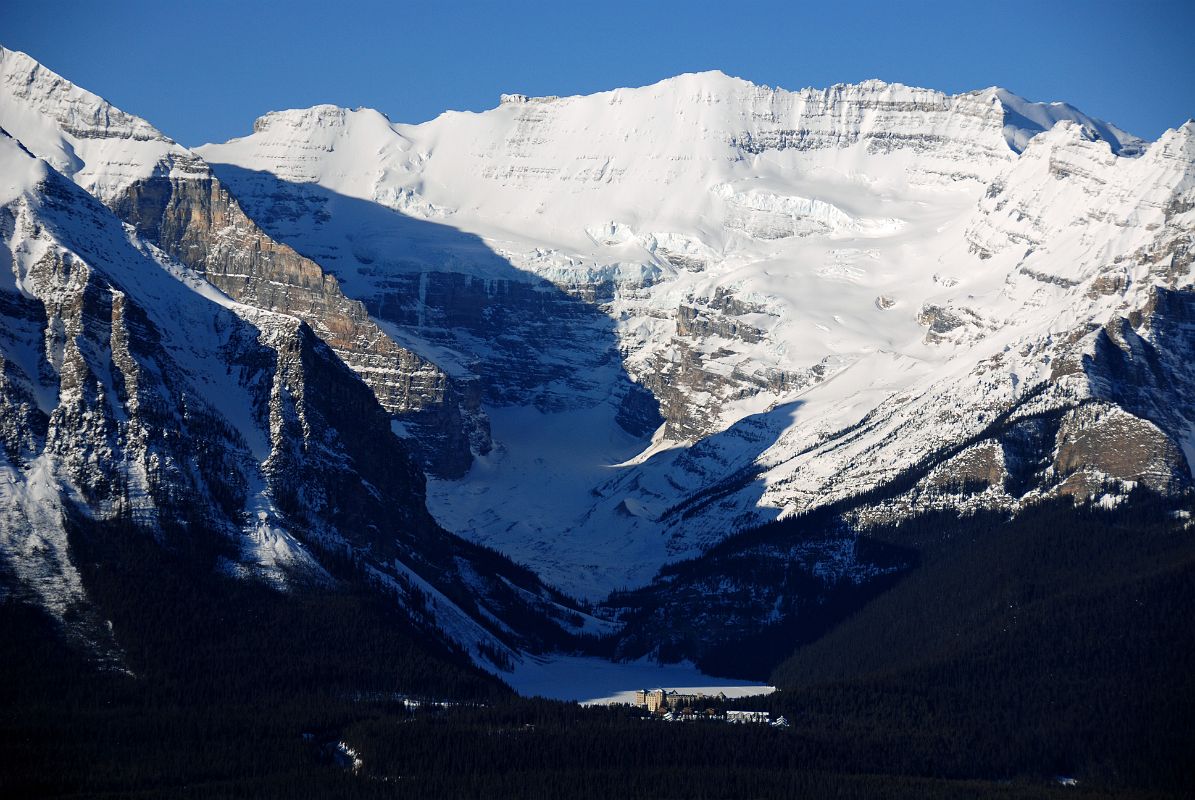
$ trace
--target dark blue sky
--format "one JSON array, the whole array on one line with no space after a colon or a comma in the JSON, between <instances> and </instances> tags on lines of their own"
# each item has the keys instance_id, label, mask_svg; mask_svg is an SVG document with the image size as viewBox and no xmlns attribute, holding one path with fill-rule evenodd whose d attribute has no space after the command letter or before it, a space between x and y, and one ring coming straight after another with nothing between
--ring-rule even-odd
<instances>
[{"instance_id":1,"label":"dark blue sky","mask_svg":"<svg viewBox=\"0 0 1195 800\"><path fill-rule=\"evenodd\" d=\"M267 111L322 103L379 108L396 121L421 122L446 109L481 110L496 105L500 92L567 95L649 83L675 74L715 68L753 81L793 89L875 77L954 92L998 84L1033 100L1064 100L1149 139L1195 115L1195 0L1024 0L1014 3L933 0L873 2L735 0L672 2L402 2L250 2L1 0L0 43L29 53L62 75L148 120L187 146L249 133L254 118Z\"/></svg>"}]
</instances>

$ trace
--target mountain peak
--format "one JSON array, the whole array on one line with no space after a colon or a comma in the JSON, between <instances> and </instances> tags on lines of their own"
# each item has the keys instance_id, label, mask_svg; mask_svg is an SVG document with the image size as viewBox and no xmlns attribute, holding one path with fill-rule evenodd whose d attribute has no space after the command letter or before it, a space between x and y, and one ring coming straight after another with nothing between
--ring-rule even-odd
<instances>
[{"instance_id":1,"label":"mountain peak","mask_svg":"<svg viewBox=\"0 0 1195 800\"><path fill-rule=\"evenodd\" d=\"M1141 139L1109 123L1086 114L1068 103L1056 101L1052 102L1039 102L1031 101L1004 88L993 86L972 94L999 103L1004 111L1004 132L1010 147L1016 152L1021 153L1033 137L1052 128L1059 122L1068 121L1079 124L1097 138L1108 143L1114 154L1129 157L1139 155L1143 152L1146 143Z\"/></svg>"},{"instance_id":2,"label":"mountain peak","mask_svg":"<svg viewBox=\"0 0 1195 800\"><path fill-rule=\"evenodd\" d=\"M1173 129L1168 130L1162 134L1154 145L1150 147L1151 154L1155 149L1165 157L1173 157L1189 162L1195 163L1195 119L1191 119Z\"/></svg>"},{"instance_id":3,"label":"mountain peak","mask_svg":"<svg viewBox=\"0 0 1195 800\"><path fill-rule=\"evenodd\" d=\"M341 127L345 122L346 116L350 113L349 109L331 104L318 104L307 108L271 111L257 118L253 125L253 132L258 133L281 127L287 128L312 127Z\"/></svg>"},{"instance_id":4,"label":"mountain peak","mask_svg":"<svg viewBox=\"0 0 1195 800\"><path fill-rule=\"evenodd\" d=\"M549 103L565 99L577 99L610 95L628 92L657 92L675 90L689 92L694 90L711 94L745 88L754 88L758 86L745 79L731 76L720 70L713 69L703 71L682 73L665 78L650 84L638 86L625 86L592 93L569 96L551 95L537 96L520 93L504 93L500 95L500 105L520 105Z\"/></svg>"},{"instance_id":5,"label":"mountain peak","mask_svg":"<svg viewBox=\"0 0 1195 800\"><path fill-rule=\"evenodd\" d=\"M741 85L745 84L754 85L751 81L729 74L719 69L712 69L699 71L682 73L664 80L659 83L682 82L702 83L707 85L726 84Z\"/></svg>"},{"instance_id":6,"label":"mountain peak","mask_svg":"<svg viewBox=\"0 0 1195 800\"><path fill-rule=\"evenodd\" d=\"M319 129L332 130L342 129L352 122L364 122L389 127L391 122L387 115L375 109L364 107L349 108L330 104L318 104L306 108L290 109L269 112L257 118L253 125L253 134L269 131L283 131L292 132L302 130L310 131Z\"/></svg>"},{"instance_id":7,"label":"mountain peak","mask_svg":"<svg viewBox=\"0 0 1195 800\"><path fill-rule=\"evenodd\" d=\"M90 192L106 200L115 198L136 181L183 163L193 164L195 157L144 119L120 110L101 97L83 89L21 52L0 48L0 126L55 170L70 178Z\"/></svg>"},{"instance_id":8,"label":"mountain peak","mask_svg":"<svg viewBox=\"0 0 1195 800\"><path fill-rule=\"evenodd\" d=\"M171 142L168 138L145 120L120 110L101 97L79 87L25 53L0 47L0 92L25 102L41 115L54 120L64 131L80 138L96 139L123 138L144 141ZM20 133L14 132L17 138L25 139Z\"/></svg>"}]
</instances>

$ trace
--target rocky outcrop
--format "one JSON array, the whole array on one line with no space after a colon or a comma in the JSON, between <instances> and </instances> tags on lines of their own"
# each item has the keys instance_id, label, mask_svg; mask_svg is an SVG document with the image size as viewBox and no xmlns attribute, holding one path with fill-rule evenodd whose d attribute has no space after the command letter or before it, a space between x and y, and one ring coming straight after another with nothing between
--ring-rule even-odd
<instances>
[{"instance_id":1,"label":"rocky outcrop","mask_svg":"<svg viewBox=\"0 0 1195 800\"><path fill-rule=\"evenodd\" d=\"M231 302L191 271L135 236L103 205L6 139L0 141L4 170L25 185L0 208L0 228L11 284L0 287L0 366L0 567L63 619L87 603L70 555L68 518L116 522L197 559L195 569L220 569L297 590L309 582L362 581L391 596L424 630L498 669L519 649L539 649L565 640L582 621L568 602L519 566L442 530L426 510L424 476L373 391L302 319Z\"/></svg>"},{"instance_id":2,"label":"rocky outcrop","mask_svg":"<svg viewBox=\"0 0 1195 800\"><path fill-rule=\"evenodd\" d=\"M1091 343L1083 358L1083 366L1094 395L1149 423L1148 430L1130 426L1131 434L1125 433L1123 425L1108 424L1108 433L1114 433L1106 447L1119 460L1142 465L1143 479L1149 485L1161 488L1188 483L1193 465L1187 464L1184 476L1183 454L1176 451L1176 445L1187 441L1195 421L1195 412L1185 399L1195 388L1195 378L1190 370L1189 354L1195 351L1195 291L1189 288L1177 291L1155 286L1143 308L1125 317L1115 317L1091 336ZM1142 436L1142 445L1125 449L1121 440L1126 436ZM1165 447L1158 439L1159 434L1169 441ZM1162 476L1171 470L1177 474L1172 478ZM1151 478L1144 474L1151 470L1158 470ZM1141 453L1142 446L1150 453Z\"/></svg>"},{"instance_id":3,"label":"rocky outcrop","mask_svg":"<svg viewBox=\"0 0 1195 800\"><path fill-rule=\"evenodd\" d=\"M943 491L961 494L1003 486L1008 475L1006 467L1006 453L996 440L986 440L963 450L957 455L946 460L928 476L928 484Z\"/></svg>"},{"instance_id":4,"label":"rocky outcrop","mask_svg":"<svg viewBox=\"0 0 1195 800\"><path fill-rule=\"evenodd\" d=\"M463 397L446 374L429 361L396 344L370 317L362 303L346 298L335 279L288 246L272 240L248 218L216 178L197 159L184 176L159 177L133 183L112 205L115 213L135 226L139 233L198 272L231 297L243 303L303 319L338 356L371 387L384 408L422 434L415 437L423 461L439 475L460 475L471 463L469 428L484 450L486 438L484 420L477 408L463 409Z\"/></svg>"},{"instance_id":5,"label":"rocky outcrop","mask_svg":"<svg viewBox=\"0 0 1195 800\"><path fill-rule=\"evenodd\" d=\"M1119 407L1108 404L1092 404L1068 413L1059 427L1053 465L1057 479L1063 480L1059 491L1084 499L1097 499L1105 490L1109 481L1142 485L1161 494L1174 494L1191 485L1191 473L1181 448L1156 425L1146 420L1124 413Z\"/></svg>"},{"instance_id":6,"label":"rocky outcrop","mask_svg":"<svg viewBox=\"0 0 1195 800\"><path fill-rule=\"evenodd\" d=\"M763 332L751 325L734 318L734 313L727 315L705 315L697 308L681 304L677 311L676 319L678 336L702 339L711 336L716 336L726 339L737 339L749 343L759 342L763 336Z\"/></svg>"},{"instance_id":7,"label":"rocky outcrop","mask_svg":"<svg viewBox=\"0 0 1195 800\"><path fill-rule=\"evenodd\" d=\"M344 296L338 280L318 264L270 237L241 211L241 207L199 157L167 138L146 121L126 113L50 71L23 54L0 48L0 88L8 104L0 119L25 146L109 206L145 238L202 275L234 299L256 307L288 314L305 321L374 391L384 408L403 422L402 430L413 435L422 462L438 474L457 476L469 468L473 450L484 451L488 445L487 423L479 408L469 405L470 392L459 390L441 368L399 344L371 320L361 304Z\"/></svg>"},{"instance_id":8,"label":"rocky outcrop","mask_svg":"<svg viewBox=\"0 0 1195 800\"><path fill-rule=\"evenodd\" d=\"M973 332L983 328L983 320L976 312L968 308L956 308L927 303L918 313L917 322L927 328L925 339L928 343L941 343L957 336L959 332L969 329Z\"/></svg>"}]
</instances>

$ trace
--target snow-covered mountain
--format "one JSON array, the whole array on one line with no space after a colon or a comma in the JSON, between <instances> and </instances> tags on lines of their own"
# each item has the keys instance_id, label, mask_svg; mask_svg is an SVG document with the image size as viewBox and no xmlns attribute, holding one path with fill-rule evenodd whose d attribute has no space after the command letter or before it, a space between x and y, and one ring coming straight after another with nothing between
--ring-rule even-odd
<instances>
[{"instance_id":1,"label":"snow-covered mountain","mask_svg":"<svg viewBox=\"0 0 1195 800\"><path fill-rule=\"evenodd\" d=\"M1149 144L1063 104L1033 104L998 88L954 96L877 81L796 92L757 86L716 72L583 97L539 98L511 95L485 113L450 113L418 126L392 124L375 110L323 107L266 114L248 137L198 149L263 228L331 270L399 340L481 391L496 443L463 480L434 481L431 508L446 526L507 551L561 585L593 597L647 580L664 561L694 554L728 532L876 488L914 466L926 473L914 494L886 503L883 515L928 502L1013 508L1052 491L1100 497L1105 476L1167 488L1189 481L1191 411L1174 393L1146 408L1128 403L1098 376L1108 335L1137 366L1146 355L1107 331L1129 319L1144 348L1161 348L1159 385L1181 386L1186 373L1180 342L1157 339L1156 298L1185 307L1190 275L1191 124ZM1065 443L1092 427L1146 443L1133 463L1106 464L1093 450L1075 461ZM993 439L992 425L1050 412L1070 416L1026 449ZM939 488L962 481L967 496ZM666 423L646 440L658 412Z\"/></svg>"},{"instance_id":2,"label":"snow-covered mountain","mask_svg":"<svg viewBox=\"0 0 1195 800\"><path fill-rule=\"evenodd\" d=\"M0 123L32 152L106 204L152 242L238 301L302 318L372 388L385 409L420 433L413 441L425 464L444 474L459 474L469 463L471 447L484 451L489 442L484 416L439 368L394 342L370 318L360 303L346 297L319 265L270 239L246 216L200 157L167 138L145 121L122 112L99 97L68 82L24 54L0 49L0 79L3 89Z\"/></svg>"},{"instance_id":3,"label":"snow-covered mountain","mask_svg":"<svg viewBox=\"0 0 1195 800\"><path fill-rule=\"evenodd\" d=\"M327 277L313 275L325 306L299 304L316 267L254 227L225 194L220 202L184 206L185 237L154 229L153 242L114 213L143 208L128 198L167 178L177 196L200 187L211 195L223 193L200 160L143 124L109 108L85 108L88 97L34 64L22 83L11 68L33 63L5 50L5 87L56 86L35 105L17 90L0 100L0 231L8 264L0 283L0 569L6 590L30 595L62 620L77 620L90 607L71 552L73 536L125 535L136 529L173 549L219 553L214 568L289 590L311 584L334 586L345 579L372 584L406 610L411 620L494 669L520 651L554 646L586 623L564 599L508 560L445 532L425 510L425 477L393 430L395 411L379 404L380 384L365 384L333 345L344 331L338 313L354 307ZM161 249L181 241L196 250L209 254L225 249L228 271L196 270ZM236 264L251 263L243 292L217 288ZM283 302L254 291L271 283L287 293L293 307L275 311ZM369 352L403 364L407 352L392 344ZM220 223L185 221L186 214L223 213ZM252 274L295 268L294 282ZM103 626L85 625L79 633L103 644ZM50 115L44 106L57 98L61 114ZM86 128L86 121L112 123L107 129ZM372 325L362 312L356 333ZM7 131L10 122L31 144ZM141 158L158 158L147 170Z\"/></svg>"},{"instance_id":4,"label":"snow-covered mountain","mask_svg":"<svg viewBox=\"0 0 1195 800\"><path fill-rule=\"evenodd\" d=\"M227 434L245 486L221 513L232 529L257 531L259 509L293 535L295 558L319 560L313 541L354 542L383 583L406 579L442 601L437 623L491 649L552 640L516 621L552 616L551 630L598 629L531 577L443 532L425 514L421 475L402 460L409 448L429 473L426 506L442 528L505 553L566 592L600 600L614 588L646 585L664 564L692 556L736 530L833 504L857 527L931 507L1018 509L1056 494L1112 504L1133 484L1173 493L1190 487L1195 446L1192 235L1195 228L1195 122L1147 143L1064 104L1034 104L998 88L955 95L875 81L791 93L714 73L683 75L652 86L561 99L506 95L486 113L447 113L423 125L394 124L377 111L324 106L265 114L246 137L190 150L16 52L0 51L0 124L12 137L9 149L51 177L16 181L6 206L29 224L4 230L10 253L32 252L45 231L143 309L166 358L189 367L158 396L203 399ZM116 435L116 462L93 467L154 485L163 456L131 448L126 383L102 361L119 338L97 333L94 367L115 433L86 429L39 473L58 402L50 392L62 369L45 344L70 329L61 314L10 325L4 361L20 367L7 386L11 476L6 513L21 513L23 534L8 539L9 562L32 569L17 547L44 524L30 516L36 496L116 514L60 463ZM796 558L812 572L862 582L888 570L856 557L853 538L837 531ZM227 342L186 336L196 315L273 367L299 383L260 398ZM57 191L112 232L89 252L94 224L48 226L34 212ZM309 468L316 487L287 495L269 468L280 447ZM323 398L318 425L296 412L294 431L274 433L272 408L301 394ZM152 273L183 313L104 262ZM368 518L301 520L313 496L333 515L364 501ZM354 373L373 391L345 406ZM58 294L13 288L50 308ZM426 570L400 559L431 552ZM121 489L120 504L155 495ZM159 512L174 500L140 503Z\"/></svg>"}]
</instances>

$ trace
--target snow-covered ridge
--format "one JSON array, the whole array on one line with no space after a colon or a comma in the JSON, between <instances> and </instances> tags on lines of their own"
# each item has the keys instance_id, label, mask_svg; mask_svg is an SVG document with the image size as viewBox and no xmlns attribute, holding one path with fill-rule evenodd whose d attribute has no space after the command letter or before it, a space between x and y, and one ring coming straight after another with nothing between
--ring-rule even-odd
<instances>
[{"instance_id":1,"label":"snow-covered ridge","mask_svg":"<svg viewBox=\"0 0 1195 800\"><path fill-rule=\"evenodd\" d=\"M293 217L274 221L276 232L325 261L385 317L416 320L409 342L445 354L488 387L497 447L463 482L434 482L430 502L442 521L533 564L553 581L595 598L613 585L641 583L665 560L691 554L731 529L872 488L950 442L971 435L1022 387L1051 378L1049 343L1147 302L1154 278L1119 279L1113 264L1150 245L1191 167L1177 140L1150 145L1066 105L1033 103L996 88L954 95L879 81L790 92L711 72L678 76L649 86L568 97L504 96L498 107L481 113L448 113L421 125L390 124L363 112L348 112L333 126L279 127L201 150L257 215L268 216L280 191L302 198ZM541 279L595 305L613 321L613 334L578 338L561 318L549 335L570 345L550 350L536 322L516 322L519 311L498 286ZM625 375L652 391L667 421L651 441L628 439L613 423L627 412L599 399L590 369L616 352ZM505 340L543 348L557 382L539 385L522 377L528 363L497 358ZM460 319L479 280L504 324L461 330L435 321ZM417 303L392 287L419 272ZM369 211L378 205L401 212L387 217Z\"/></svg>"},{"instance_id":2,"label":"snow-covered ridge","mask_svg":"<svg viewBox=\"0 0 1195 800\"><path fill-rule=\"evenodd\" d=\"M998 107L1000 128L1009 147L1019 153L1031 138L1063 120L1077 121L1110 143L1115 153L1138 155L1145 142L1113 125L1089 116L1068 104L1032 102L998 86L952 96L933 90L872 79L853 84L836 84L825 89L807 88L796 91L756 84L715 71L679 75L639 89L619 89L588 96L603 99L615 106L640 93L658 98L675 93L696 104L749 105L749 116L777 122L788 121L795 124L785 126L793 133L816 134L824 145L850 143L860 135L894 133L899 129L899 117L910 112L949 112L985 116L986 107ZM531 97L520 94L503 94L500 105L565 104L586 100L586 96L562 97ZM868 132L867 112L877 112L885 117ZM749 131L744 141L749 145L767 146L766 140L758 144ZM837 119L818 120L832 110L837 111Z\"/></svg>"},{"instance_id":3,"label":"snow-covered ridge","mask_svg":"<svg viewBox=\"0 0 1195 800\"><path fill-rule=\"evenodd\" d=\"M170 141L146 121L117 109L102 98L77 86L46 68L26 54L0 47L0 80L3 84L5 93L21 99L38 113L53 120L66 131L79 138L129 138L142 141Z\"/></svg>"},{"instance_id":4,"label":"snow-covered ridge","mask_svg":"<svg viewBox=\"0 0 1195 800\"><path fill-rule=\"evenodd\" d=\"M57 169L103 200L114 198L134 182L159 174L167 174L176 169L195 169L196 158L144 120L116 108L102 98L77 86L46 68L25 54L0 47L0 123L14 137Z\"/></svg>"},{"instance_id":5,"label":"snow-covered ridge","mask_svg":"<svg viewBox=\"0 0 1195 800\"><path fill-rule=\"evenodd\" d=\"M1119 231L1117 246L1123 247L1133 234L1142 244L1166 219L1168 205L1192 186L1192 122L1167 132L1136 159L1117 159L1110 144L1081 123L1063 121L1045 134L1032 140L1016 163L987 190L965 235L973 250L984 259L1009 249L1024 253L1021 270L1037 268L1063 282L1077 283L1106 266L1111 254L1106 250L1089 251L1088 259L1062 259L1036 252L1042 245L1065 236L1074 240L1079 230L1111 226Z\"/></svg>"},{"instance_id":6,"label":"snow-covered ridge","mask_svg":"<svg viewBox=\"0 0 1195 800\"><path fill-rule=\"evenodd\" d=\"M297 130L313 128L334 128L346 124L350 114L362 115L379 118L388 124L388 118L380 112L373 109L365 108L348 109L330 104L322 104L303 109L295 109L270 112L254 120L253 133L259 133L278 128Z\"/></svg>"},{"instance_id":7,"label":"snow-covered ridge","mask_svg":"<svg viewBox=\"0 0 1195 800\"><path fill-rule=\"evenodd\" d=\"M1005 108L1005 121L1004 132L1010 146L1019 153L1024 150L1030 139L1064 121L1075 122L1108 143L1113 153L1124 156L1134 156L1142 153L1147 143L1112 124L1090 117L1069 104L1061 102L1042 103L1028 101L1000 87L992 87L977 93L982 97L993 96Z\"/></svg>"},{"instance_id":8,"label":"snow-covered ridge","mask_svg":"<svg viewBox=\"0 0 1195 800\"><path fill-rule=\"evenodd\" d=\"M612 586L646 581L663 561L690 555L729 530L868 490L979 433L989 421L1022 401L1040 413L1070 414L1066 402L1109 402L1104 380L1084 378L1085 366L1110 357L1091 333L1124 318L1146 318L1160 286L1179 291L1189 285L1190 143L1184 128L1149 146L1064 104L1036 104L995 88L955 95L878 81L788 92L711 72L585 96L548 98L509 96L485 113L448 113L421 125L395 124L376 111L325 106L266 114L244 138L199 149L251 218L335 276L395 340L448 370L495 419L495 445L463 480L433 482L429 500L442 523L510 553L568 589L597 598ZM993 476L1012 445L985 442L926 473L946 486L962 472ZM1112 426L1156 440L1185 436L1186 418L1136 407ZM1074 459L1039 477L1041 492L1085 485L1068 473ZM1022 498L994 485L978 501L1013 508ZM1141 478L1164 484L1178 463L1167 455ZM1136 466L1101 466L1102 475L1135 470Z\"/></svg>"}]
</instances>

